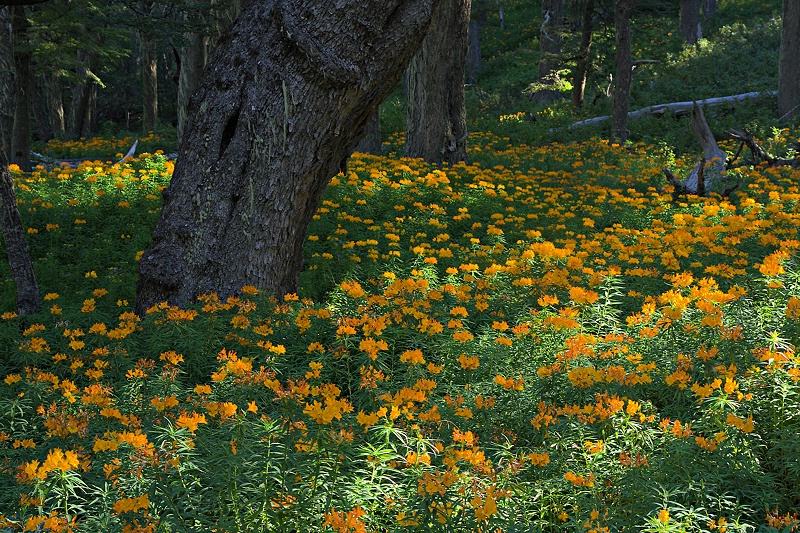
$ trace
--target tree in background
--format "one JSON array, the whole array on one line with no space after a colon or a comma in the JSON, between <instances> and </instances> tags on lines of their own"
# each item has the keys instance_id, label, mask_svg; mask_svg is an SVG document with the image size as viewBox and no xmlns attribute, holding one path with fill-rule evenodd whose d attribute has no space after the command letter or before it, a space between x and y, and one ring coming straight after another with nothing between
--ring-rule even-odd
<instances>
[{"instance_id":1,"label":"tree in background","mask_svg":"<svg viewBox=\"0 0 800 533\"><path fill-rule=\"evenodd\" d=\"M201 7L187 5L181 16L186 28L183 38L183 43L178 46L176 53L179 75L176 110L177 118L177 131L178 141L182 138L187 118L190 98L198 86L201 74L207 64L211 50L215 47L248 2L247 0L235 0L213 1L201 4Z\"/></svg>"},{"instance_id":2,"label":"tree in background","mask_svg":"<svg viewBox=\"0 0 800 533\"><path fill-rule=\"evenodd\" d=\"M781 43L779 65L778 106L778 112L781 120L790 120L800 115L800 0L783 0Z\"/></svg>"},{"instance_id":3,"label":"tree in background","mask_svg":"<svg viewBox=\"0 0 800 533\"><path fill-rule=\"evenodd\" d=\"M296 291L307 227L319 205L329 179L337 173L362 133L369 117L400 80L402 73L423 39L438 0L328 0L310 3L304 0L253 0L236 20L228 37L215 49L191 106L171 184L165 192L161 216L153 235L153 245L140 259L136 309L139 314L161 301L184 306L203 293L215 292L222 298L238 293L245 284L279 295Z\"/></svg>"},{"instance_id":4,"label":"tree in background","mask_svg":"<svg viewBox=\"0 0 800 533\"><path fill-rule=\"evenodd\" d=\"M32 171L30 159L31 125L30 120L31 92L33 84L31 71L32 46L28 36L29 25L25 11L25 6L11 6L13 53L15 71L14 84L14 117L11 138L11 163L18 165L24 171Z\"/></svg>"},{"instance_id":5,"label":"tree in background","mask_svg":"<svg viewBox=\"0 0 800 533\"><path fill-rule=\"evenodd\" d=\"M466 63L468 32L470 13L470 0L440 0L432 19L431 26L420 47L408 68L408 102L406 120L406 135L405 156L424 158L427 162L452 164L466 160L466 116L464 100L464 76Z\"/></svg>"},{"instance_id":6,"label":"tree in background","mask_svg":"<svg viewBox=\"0 0 800 533\"><path fill-rule=\"evenodd\" d=\"M466 73L467 83L475 85L477 82L478 76L482 68L482 63L480 37L481 31L486 22L487 18L486 0L473 0L471 4L471 15L469 23L468 38L468 50L466 68Z\"/></svg>"},{"instance_id":7,"label":"tree in background","mask_svg":"<svg viewBox=\"0 0 800 533\"><path fill-rule=\"evenodd\" d=\"M615 8L615 44L616 48L615 63L615 79L613 96L612 125L611 138L621 143L627 141L627 116L629 105L631 78L631 23L630 18L634 0L617 0Z\"/></svg>"},{"instance_id":8,"label":"tree in background","mask_svg":"<svg viewBox=\"0 0 800 533\"><path fill-rule=\"evenodd\" d=\"M90 0L67 2L55 0L36 7L31 13L31 26L29 32L34 45L33 64L37 73L36 88L33 92L35 114L39 139L43 141L43 123L47 120L54 134L81 137L89 136L95 129L98 91L104 87L102 77L120 64L120 59L126 56L127 47L121 46L120 39L114 37L122 32L114 27L119 10L114 4ZM65 105L65 89L69 95Z\"/></svg>"},{"instance_id":9,"label":"tree in background","mask_svg":"<svg viewBox=\"0 0 800 533\"><path fill-rule=\"evenodd\" d=\"M156 38L157 40L157 31L152 23L157 5L153 0L141 0L137 6L140 17L144 22L140 27L138 32L141 51L143 101L142 128L144 132L155 131L158 114L158 60Z\"/></svg>"},{"instance_id":10,"label":"tree in background","mask_svg":"<svg viewBox=\"0 0 800 533\"><path fill-rule=\"evenodd\" d=\"M356 146L355 151L363 153L380 154L382 151L382 144L380 128L380 108L378 106L368 120L365 127L365 133L363 137Z\"/></svg>"},{"instance_id":11,"label":"tree in background","mask_svg":"<svg viewBox=\"0 0 800 533\"><path fill-rule=\"evenodd\" d=\"M14 67L12 37L11 15L9 6L0 7L0 132L11 132L13 127L14 113ZM3 134L3 147L6 154L11 152L10 138Z\"/></svg>"},{"instance_id":12,"label":"tree in background","mask_svg":"<svg viewBox=\"0 0 800 533\"><path fill-rule=\"evenodd\" d=\"M539 35L541 57L538 67L538 82L533 86L537 88L531 95L531 99L543 104L549 104L560 96L560 90L548 88L559 80L559 68L562 63L562 47L564 35L566 29L565 25L564 0L542 0L542 14L543 20Z\"/></svg>"},{"instance_id":13,"label":"tree in background","mask_svg":"<svg viewBox=\"0 0 800 533\"><path fill-rule=\"evenodd\" d=\"M680 26L681 34L687 44L696 45L701 37L702 39L702 33L700 19L700 0L680 0Z\"/></svg>"},{"instance_id":14,"label":"tree in background","mask_svg":"<svg viewBox=\"0 0 800 533\"><path fill-rule=\"evenodd\" d=\"M581 34L580 42L573 79L572 96L572 102L574 107L578 109L582 108L584 104L585 89L590 62L590 57L593 32L594 0L584 0L582 7Z\"/></svg>"},{"instance_id":15,"label":"tree in background","mask_svg":"<svg viewBox=\"0 0 800 533\"><path fill-rule=\"evenodd\" d=\"M702 10L704 18L707 20L714 16L716 14L718 6L717 0L702 0Z\"/></svg>"}]
</instances>

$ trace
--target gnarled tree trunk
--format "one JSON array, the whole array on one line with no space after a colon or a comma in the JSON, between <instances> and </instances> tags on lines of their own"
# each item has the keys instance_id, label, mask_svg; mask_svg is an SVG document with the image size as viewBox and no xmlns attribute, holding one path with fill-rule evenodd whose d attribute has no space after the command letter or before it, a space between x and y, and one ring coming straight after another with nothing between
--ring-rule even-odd
<instances>
[{"instance_id":1,"label":"gnarled tree trunk","mask_svg":"<svg viewBox=\"0 0 800 533\"><path fill-rule=\"evenodd\" d=\"M470 9L470 0L441 0L433 16L431 27L408 69L408 97L405 156L422 158L429 162L453 164L466 159L466 116L464 104L464 82Z\"/></svg>"},{"instance_id":2,"label":"gnarled tree trunk","mask_svg":"<svg viewBox=\"0 0 800 533\"><path fill-rule=\"evenodd\" d=\"M327 184L351 150L375 108L399 82L403 70L421 42L437 0L319 0L253 0L233 25L230 37L217 47L190 104L190 113L171 183L164 195L164 207L153 237L153 245L140 259L136 309L140 314L161 300L183 306L202 294L213 291L223 297L238 293L247 284L278 295L295 292L302 263L306 229L318 207Z\"/></svg>"}]
</instances>

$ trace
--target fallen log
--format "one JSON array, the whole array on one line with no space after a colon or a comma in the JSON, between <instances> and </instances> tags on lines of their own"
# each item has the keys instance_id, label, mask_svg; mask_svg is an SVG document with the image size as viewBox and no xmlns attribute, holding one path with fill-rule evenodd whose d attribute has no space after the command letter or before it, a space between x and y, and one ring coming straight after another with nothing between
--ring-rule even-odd
<instances>
[{"instance_id":1,"label":"fallen log","mask_svg":"<svg viewBox=\"0 0 800 533\"><path fill-rule=\"evenodd\" d=\"M668 111L672 112L676 115L686 114L692 111L695 102L702 106L715 106L730 103L737 102L762 96L773 96L778 93L774 91L767 92L752 92L722 97L709 98L704 100L694 101L677 102L654 105L634 111L628 113L628 120L640 118L646 115L662 115ZM576 122L566 127L568 129L600 123L609 120L612 116L602 116Z\"/></svg>"}]
</instances>

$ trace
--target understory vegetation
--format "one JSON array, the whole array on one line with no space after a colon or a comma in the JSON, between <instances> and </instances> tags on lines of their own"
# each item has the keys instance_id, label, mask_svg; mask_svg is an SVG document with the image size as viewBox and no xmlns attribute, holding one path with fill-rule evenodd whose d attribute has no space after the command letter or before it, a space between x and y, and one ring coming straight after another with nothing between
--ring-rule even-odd
<instances>
[{"instance_id":1,"label":"understory vegetation","mask_svg":"<svg viewBox=\"0 0 800 533\"><path fill-rule=\"evenodd\" d=\"M245 532L415 532L718 532L795 531L800 523L800 267L800 170L789 166L743 165L728 173L740 186L728 197L675 196L661 169L685 175L699 157L682 116L632 122L634 143L607 143L602 130L548 132L579 118L560 102L546 108L505 97L488 58L481 97L472 91L470 161L442 169L400 156L402 137L392 125L402 104L396 99L384 105L385 155L354 154L346 172L333 178L310 229L298 294L278 300L249 286L233 299L207 294L186 310L158 304L141 317L133 313L137 262L148 245L173 168L154 135L142 138L153 151L120 161L132 139L102 138L41 147L53 157L91 157L77 166L40 166L30 174L11 168L45 306L38 315L19 317L13 312L15 291L5 261L0 272L0 531ZM750 32L778 32L762 3L720 2L720 24L700 47L688 50L653 24L643 33L664 39L645 51L671 50L662 75L701 69L697 62ZM709 116L711 127L746 126L775 154L792 156L799 128L772 122L775 104L766 98ZM506 1L509 28L486 35L490 57L519 57L525 33L513 31L525 18L521 2ZM693 98L691 94L669 94L651 72L653 93L632 106ZM774 87L763 79L742 81L730 94ZM510 67L505 79L518 95L524 89ZM764 22L745 27L735 21L758 15ZM731 157L739 146L722 138L720 145Z\"/></svg>"}]
</instances>

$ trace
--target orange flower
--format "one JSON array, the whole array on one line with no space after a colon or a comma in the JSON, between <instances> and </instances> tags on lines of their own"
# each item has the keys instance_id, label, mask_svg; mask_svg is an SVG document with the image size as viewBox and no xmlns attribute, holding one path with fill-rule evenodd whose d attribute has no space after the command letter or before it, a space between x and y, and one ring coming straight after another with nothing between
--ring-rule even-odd
<instances>
[{"instance_id":1,"label":"orange flower","mask_svg":"<svg viewBox=\"0 0 800 533\"><path fill-rule=\"evenodd\" d=\"M414 350L406 350L400 357L400 361L414 365L419 364L425 364L425 360L423 354L421 350L416 349Z\"/></svg>"}]
</instances>

